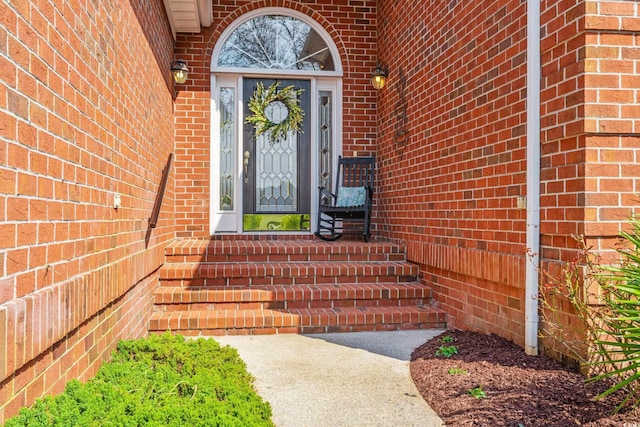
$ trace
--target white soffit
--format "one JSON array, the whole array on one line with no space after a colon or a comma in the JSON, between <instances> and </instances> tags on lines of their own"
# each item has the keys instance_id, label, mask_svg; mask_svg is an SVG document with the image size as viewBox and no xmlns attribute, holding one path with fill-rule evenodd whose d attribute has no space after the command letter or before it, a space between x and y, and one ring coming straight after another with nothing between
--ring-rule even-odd
<instances>
[{"instance_id":1,"label":"white soffit","mask_svg":"<svg viewBox=\"0 0 640 427\"><path fill-rule=\"evenodd\" d=\"M176 33L199 33L203 27L209 27L213 19L212 4L211 0L164 0L164 3L174 37Z\"/></svg>"},{"instance_id":2,"label":"white soffit","mask_svg":"<svg viewBox=\"0 0 640 427\"><path fill-rule=\"evenodd\" d=\"M203 27L208 27L212 25L213 19L213 15L212 0L198 0L198 7L200 19L200 22Z\"/></svg>"}]
</instances>

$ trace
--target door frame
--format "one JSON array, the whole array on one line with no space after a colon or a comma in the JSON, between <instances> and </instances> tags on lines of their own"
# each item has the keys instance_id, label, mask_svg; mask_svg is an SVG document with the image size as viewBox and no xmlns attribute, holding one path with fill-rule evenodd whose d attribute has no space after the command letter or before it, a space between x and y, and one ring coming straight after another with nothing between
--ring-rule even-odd
<instances>
[{"instance_id":1,"label":"door frame","mask_svg":"<svg viewBox=\"0 0 640 427\"><path fill-rule=\"evenodd\" d=\"M254 73L215 72L211 74L210 155L210 195L209 214L210 218L209 231L211 235L224 233L243 234L256 234L251 231L247 232L243 231L243 149L244 145L243 134L243 106L252 94L243 94L243 78L274 78L274 72ZM298 232L292 231L287 234L310 234L315 232L318 205L317 194L319 171L319 161L318 102L320 92L332 92L332 111L332 161L335 166L342 151L342 78L333 76L321 77L299 73L280 73L277 77L305 80L310 80L310 103L309 114L311 162L310 169L310 191L311 195L310 230ZM230 88L234 90L234 150L233 157L234 161L233 180L234 185L233 198L233 210L220 210L220 185L219 181L220 161L220 110L220 88ZM268 233L263 231L257 233L263 234Z\"/></svg>"}]
</instances>

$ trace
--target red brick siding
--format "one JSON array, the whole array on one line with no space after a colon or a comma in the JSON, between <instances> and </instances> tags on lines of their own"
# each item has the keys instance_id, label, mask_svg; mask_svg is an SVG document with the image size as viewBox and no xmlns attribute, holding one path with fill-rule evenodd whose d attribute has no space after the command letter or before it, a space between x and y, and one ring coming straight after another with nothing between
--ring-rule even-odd
<instances>
[{"instance_id":1,"label":"red brick siding","mask_svg":"<svg viewBox=\"0 0 640 427\"><path fill-rule=\"evenodd\" d=\"M542 3L541 53L542 67L541 94L541 249L542 282L555 280L543 276L561 277L562 260L567 261L576 255L576 243L572 236L583 234L588 209L585 209L585 146L584 123L585 101L585 40L584 23L586 8L586 2L572 1L568 2L551 1ZM567 351L546 337L540 341L546 354L557 357ZM576 324L577 319L566 302L559 311L558 320L567 326ZM543 321L551 312L545 311Z\"/></svg>"},{"instance_id":2,"label":"red brick siding","mask_svg":"<svg viewBox=\"0 0 640 427\"><path fill-rule=\"evenodd\" d=\"M376 1L370 0L339 2L324 0L307 3L285 0L238 1L213 1L214 20L211 27L196 35L180 34L176 43L176 57L185 59L191 71L189 81L180 87L176 104L176 216L178 237L209 237L209 224L210 188L209 184L210 134L210 69L212 52L224 29L247 12L266 7L277 7L288 8L306 14L318 22L332 37L338 48L344 70L343 89L343 124L342 133L344 153L356 151L362 154L374 151L376 135L375 108L376 95L369 82L369 78L376 65Z\"/></svg>"},{"instance_id":3,"label":"red brick siding","mask_svg":"<svg viewBox=\"0 0 640 427\"><path fill-rule=\"evenodd\" d=\"M640 41L637 35L640 28L640 8L636 2L602 1L587 3L587 15L585 19L585 112L584 116L585 144L585 234L591 241L599 241L599 248L605 250L614 247L618 232L640 204L639 194L640 170L638 163L640 156L640 109L637 104L640 96L640 78L637 73L640 62Z\"/></svg>"},{"instance_id":4,"label":"red brick siding","mask_svg":"<svg viewBox=\"0 0 640 427\"><path fill-rule=\"evenodd\" d=\"M636 106L640 84L636 71L639 63L637 31L640 26L640 11L636 2L614 1L547 1L542 3L543 26L542 31L542 168L541 251L545 269L559 277L563 262L575 258L577 245L573 235L584 235L588 245L602 254L604 261L615 257L614 251L620 230L625 227L625 222L638 206L638 181L640 170L637 166L640 146L639 110ZM579 323L569 309L559 316L568 331L574 331ZM563 351L562 347L545 339L546 351Z\"/></svg>"},{"instance_id":5,"label":"red brick siding","mask_svg":"<svg viewBox=\"0 0 640 427\"><path fill-rule=\"evenodd\" d=\"M610 249L625 221L638 203L636 182L640 171L636 165L639 145L638 139L640 111L636 105L640 81L635 72L639 60L636 32L640 17L637 5L632 2L566 2L548 1L542 15L548 17L543 30L542 50L543 70L542 113L543 147L542 167L543 185L543 200L542 253L545 258L566 260L573 256L574 241L570 234L583 234L600 249ZM558 14L558 10L566 10L566 14ZM562 248L570 249L564 254Z\"/></svg>"},{"instance_id":6,"label":"red brick siding","mask_svg":"<svg viewBox=\"0 0 640 427\"><path fill-rule=\"evenodd\" d=\"M210 181L210 108L210 91L196 91L180 90L176 98L175 109L175 124L176 128L175 145L176 154L175 169L175 183L176 199L175 204L176 238L203 237L209 235Z\"/></svg>"},{"instance_id":7,"label":"red brick siding","mask_svg":"<svg viewBox=\"0 0 640 427\"><path fill-rule=\"evenodd\" d=\"M585 105L584 47L585 43L584 23L585 3L576 1L566 2L550 2L543 4L542 15L543 21L541 46L542 66L541 109L542 143L541 172L542 185L541 210L541 256L548 259L568 259L572 257L576 243L570 236L583 234L585 217L584 200L585 183L584 179L585 143L583 122Z\"/></svg>"},{"instance_id":8,"label":"red brick siding","mask_svg":"<svg viewBox=\"0 0 640 427\"><path fill-rule=\"evenodd\" d=\"M444 0L430 3L429 8L420 2L402 1L379 1L379 50L382 61L390 65L389 85L380 92L378 101L379 119L378 151L379 181L378 189L379 226L387 237L408 241L409 259L421 265L425 282L434 288L434 297L448 312L450 325L495 332L521 343L524 329L525 210L517 209L517 197L526 195L525 133L526 71L526 8L523 2L515 0L472 2ZM405 75L406 143L397 134L403 111L400 71Z\"/></svg>"},{"instance_id":9,"label":"red brick siding","mask_svg":"<svg viewBox=\"0 0 640 427\"><path fill-rule=\"evenodd\" d=\"M90 377L120 339L144 336L152 302L151 294L157 283L156 271L163 261L163 246L173 235L173 181L169 185L159 225L147 236L147 224L165 163L173 147L173 89L170 77L173 44L162 1L71 2L22 0L3 4L0 19L0 281L0 423L40 395L60 392L68 379ZM114 192L122 194L122 207L116 211L112 206Z\"/></svg>"}]
</instances>

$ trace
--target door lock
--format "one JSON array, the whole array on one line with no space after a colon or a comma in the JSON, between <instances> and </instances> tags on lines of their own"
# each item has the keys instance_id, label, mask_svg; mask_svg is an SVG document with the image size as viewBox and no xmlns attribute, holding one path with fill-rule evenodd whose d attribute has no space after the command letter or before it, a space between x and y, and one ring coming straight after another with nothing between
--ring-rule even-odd
<instances>
[{"instance_id":1,"label":"door lock","mask_svg":"<svg viewBox=\"0 0 640 427\"><path fill-rule=\"evenodd\" d=\"M248 171L249 167L250 151L248 151L248 150L244 152L244 159L243 163L244 167L244 181L246 185L248 182Z\"/></svg>"}]
</instances>

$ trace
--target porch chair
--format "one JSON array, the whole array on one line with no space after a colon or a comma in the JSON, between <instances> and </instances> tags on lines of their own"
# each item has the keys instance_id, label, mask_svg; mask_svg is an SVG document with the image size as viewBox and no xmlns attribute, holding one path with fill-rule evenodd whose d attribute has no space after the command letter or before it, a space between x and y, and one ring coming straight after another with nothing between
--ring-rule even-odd
<instances>
[{"instance_id":1,"label":"porch chair","mask_svg":"<svg viewBox=\"0 0 640 427\"><path fill-rule=\"evenodd\" d=\"M324 187L319 187L319 208L316 235L320 239L328 241L334 241L346 234L353 234L357 235L360 229L365 242L369 242L372 201L374 189L374 171L375 157L344 157L340 156L338 161L337 174L334 193Z\"/></svg>"}]
</instances>

